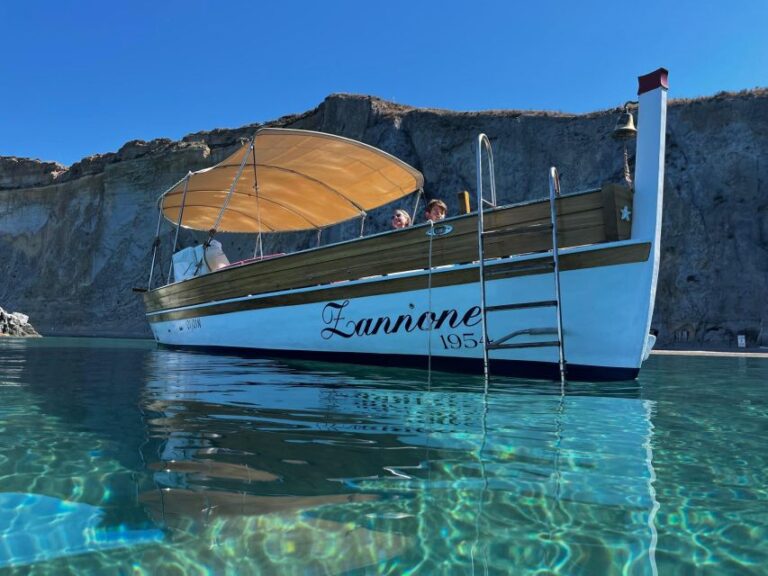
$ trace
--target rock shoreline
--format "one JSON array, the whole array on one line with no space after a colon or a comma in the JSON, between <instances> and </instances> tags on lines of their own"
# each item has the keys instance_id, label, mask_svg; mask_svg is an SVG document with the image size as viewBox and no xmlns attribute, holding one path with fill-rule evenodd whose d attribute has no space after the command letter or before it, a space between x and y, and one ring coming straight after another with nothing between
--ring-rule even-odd
<instances>
[{"instance_id":1,"label":"rock shoreline","mask_svg":"<svg viewBox=\"0 0 768 576\"><path fill-rule=\"evenodd\" d=\"M0 307L0 337L40 337L40 335L29 322L29 317L19 312L8 313Z\"/></svg>"}]
</instances>

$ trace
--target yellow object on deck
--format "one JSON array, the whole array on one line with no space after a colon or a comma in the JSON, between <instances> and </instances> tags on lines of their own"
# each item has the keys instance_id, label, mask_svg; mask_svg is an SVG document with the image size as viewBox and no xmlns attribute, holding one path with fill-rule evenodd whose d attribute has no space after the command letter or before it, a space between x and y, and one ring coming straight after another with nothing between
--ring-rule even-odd
<instances>
[{"instance_id":1,"label":"yellow object on deck","mask_svg":"<svg viewBox=\"0 0 768 576\"><path fill-rule=\"evenodd\" d=\"M458 214L468 214L471 212L470 203L470 197L468 191L462 191L457 193L458 201Z\"/></svg>"},{"instance_id":2,"label":"yellow object on deck","mask_svg":"<svg viewBox=\"0 0 768 576\"><path fill-rule=\"evenodd\" d=\"M164 217L177 224L185 192L182 227L200 230L215 228L219 231L253 233L319 229L364 215L368 211L410 194L423 186L423 177L421 173L398 159L378 149L350 139L324 133L291 129L267 128L257 131L252 147L250 141L229 157L215 166L192 173L161 196Z\"/></svg>"}]
</instances>

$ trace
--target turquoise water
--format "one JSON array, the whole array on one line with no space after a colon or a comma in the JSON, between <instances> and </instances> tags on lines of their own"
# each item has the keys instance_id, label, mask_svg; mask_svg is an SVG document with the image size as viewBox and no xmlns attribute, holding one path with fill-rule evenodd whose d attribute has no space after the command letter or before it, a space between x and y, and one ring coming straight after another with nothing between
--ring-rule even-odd
<instances>
[{"instance_id":1,"label":"turquoise water","mask_svg":"<svg viewBox=\"0 0 768 576\"><path fill-rule=\"evenodd\" d=\"M652 357L636 383L568 385L563 395L558 384L506 379L494 381L487 397L480 378L435 373L428 385L425 372L244 358L169 351L141 341L68 339L0 340L0 573L21 574L538 574L768 574L768 452L765 448L768 429L768 360L743 358Z\"/></svg>"}]
</instances>

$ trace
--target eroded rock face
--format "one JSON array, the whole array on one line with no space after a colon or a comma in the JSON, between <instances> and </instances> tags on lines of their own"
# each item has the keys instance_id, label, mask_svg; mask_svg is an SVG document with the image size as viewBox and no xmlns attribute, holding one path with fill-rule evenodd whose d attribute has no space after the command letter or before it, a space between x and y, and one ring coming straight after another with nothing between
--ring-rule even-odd
<instances>
[{"instance_id":1,"label":"eroded rock face","mask_svg":"<svg viewBox=\"0 0 768 576\"><path fill-rule=\"evenodd\" d=\"M0 247L5 281L0 287L0 302L32 314L42 334L149 336L140 298L131 288L146 287L157 216L157 197L190 170L200 169L221 160L259 127L253 126L191 134L176 143L166 139L127 142L118 152L88 157L66 169L60 165L16 158L0 158ZM669 102L662 257L654 326L659 332L659 345L732 345L740 332L754 345L761 337L761 322L766 321L764 340L768 340L768 174L763 152L768 149L768 90L758 90L687 101ZM479 132L486 132L493 143L499 201L513 202L546 196L548 166L557 165L565 193L622 180L622 148L611 136L619 109L581 115L512 111L466 113L412 108L365 96L331 95L318 107L300 115L284 117L269 125L319 130L360 140L395 155L425 173L425 195L445 199L451 212L456 211L458 191L475 189L474 143ZM314 245L315 233L266 238L266 252L282 252ZM254 238L220 235L231 261L253 255ZM172 229L163 224L156 276L163 279L168 274ZM323 232L324 243L354 237L360 229L357 221ZM365 227L369 233L387 229L391 206L372 212ZM188 245L193 237L183 230L180 244ZM399 204L411 211L412 198Z\"/></svg>"},{"instance_id":2,"label":"eroded rock face","mask_svg":"<svg viewBox=\"0 0 768 576\"><path fill-rule=\"evenodd\" d=\"M40 336L29 322L29 317L24 314L18 312L8 313L0 307L0 337L38 337Z\"/></svg>"},{"instance_id":3,"label":"eroded rock face","mask_svg":"<svg viewBox=\"0 0 768 576\"><path fill-rule=\"evenodd\" d=\"M56 162L45 162L23 158L11 157L0 157L0 189L35 187L48 185L52 183L63 173L67 171L66 167Z\"/></svg>"}]
</instances>

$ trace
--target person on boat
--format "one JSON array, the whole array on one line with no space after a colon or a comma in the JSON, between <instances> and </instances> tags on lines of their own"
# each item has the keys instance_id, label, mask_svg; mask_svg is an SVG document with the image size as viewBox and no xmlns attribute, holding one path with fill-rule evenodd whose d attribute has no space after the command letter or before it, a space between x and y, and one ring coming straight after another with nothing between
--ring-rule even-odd
<instances>
[{"instance_id":1,"label":"person on boat","mask_svg":"<svg viewBox=\"0 0 768 576\"><path fill-rule=\"evenodd\" d=\"M396 209L393 213L391 221L393 229L401 229L409 227L411 224L411 218L409 214L404 210L400 209Z\"/></svg>"},{"instance_id":2,"label":"person on boat","mask_svg":"<svg viewBox=\"0 0 768 576\"><path fill-rule=\"evenodd\" d=\"M230 263L223 250L223 245L217 240L211 237L204 245L203 257L206 265L211 272L227 267Z\"/></svg>"},{"instance_id":3,"label":"person on boat","mask_svg":"<svg viewBox=\"0 0 768 576\"><path fill-rule=\"evenodd\" d=\"M429 221L436 222L445 219L447 212L447 206L442 200L436 199L432 199L427 204L425 211L425 219Z\"/></svg>"}]
</instances>

